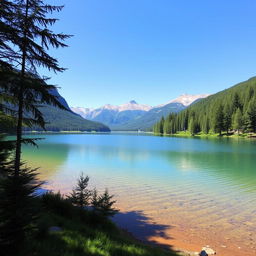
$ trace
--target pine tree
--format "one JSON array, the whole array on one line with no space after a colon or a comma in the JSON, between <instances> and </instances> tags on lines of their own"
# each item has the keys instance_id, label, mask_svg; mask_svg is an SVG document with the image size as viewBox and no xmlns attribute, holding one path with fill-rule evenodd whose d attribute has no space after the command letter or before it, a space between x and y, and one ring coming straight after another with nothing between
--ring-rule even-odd
<instances>
[{"instance_id":1,"label":"pine tree","mask_svg":"<svg viewBox=\"0 0 256 256\"><path fill-rule=\"evenodd\" d=\"M55 72L62 72L64 69L59 66L57 59L50 56L47 52L50 46L56 48L68 46L62 42L70 36L63 34L57 34L48 29L51 26L58 20L56 19L47 17L48 14L57 11L61 11L62 6L52 6L44 3L43 0L17 0L15 1L4 1L5 6L9 6L9 14L6 14L2 9L0 13L1 23L4 27L4 32L0 34L1 50L0 48L1 62L10 64L13 72L16 63L20 69L16 76L15 87L15 92L17 96L17 104L18 108L16 136L17 134L15 158L15 175L19 176L19 168L21 160L22 127L24 116L24 111L28 106L24 100L26 94L27 84L31 77L39 79L37 73L36 69L39 65ZM37 118L40 114L37 109L33 109L32 112ZM43 78L40 83L44 82Z\"/></svg>"},{"instance_id":2,"label":"pine tree","mask_svg":"<svg viewBox=\"0 0 256 256\"><path fill-rule=\"evenodd\" d=\"M14 170L11 154L15 146L15 141L6 140L3 135L0 135L0 221L0 239L1 255L9 255L7 256L16 255L20 255L23 248L25 238L30 231L35 228L35 221L38 215L39 209L34 199L37 197L36 191L42 184L36 180L36 169L30 169L23 166L20 169L19 177L14 175L15 170Z\"/></svg>"},{"instance_id":3,"label":"pine tree","mask_svg":"<svg viewBox=\"0 0 256 256\"><path fill-rule=\"evenodd\" d=\"M26 237L28 237L35 228L35 222L39 214L39 208L35 199L38 196L36 192L42 183L38 182L36 178L37 174L35 169L31 169L21 166L19 176L14 175L15 170L12 166L8 168L8 171L0 181L0 235L1 255L12 256L21 255Z\"/></svg>"},{"instance_id":4,"label":"pine tree","mask_svg":"<svg viewBox=\"0 0 256 256\"><path fill-rule=\"evenodd\" d=\"M88 176L84 176L83 172L78 179L76 187L72 190L72 192L68 197L68 198L72 203L73 204L82 208L89 205L89 202L92 194L90 190L88 188L89 178Z\"/></svg>"},{"instance_id":5,"label":"pine tree","mask_svg":"<svg viewBox=\"0 0 256 256\"><path fill-rule=\"evenodd\" d=\"M164 134L170 134L170 130L169 121L168 119L165 119L163 128Z\"/></svg>"},{"instance_id":6,"label":"pine tree","mask_svg":"<svg viewBox=\"0 0 256 256\"><path fill-rule=\"evenodd\" d=\"M202 127L202 131L206 134L208 134L210 129L210 127L209 118L205 116L204 117Z\"/></svg>"},{"instance_id":7,"label":"pine tree","mask_svg":"<svg viewBox=\"0 0 256 256\"><path fill-rule=\"evenodd\" d=\"M119 211L112 206L116 203L116 201L111 199L115 196L114 195L110 195L107 189L106 188L104 192L102 195L98 196L96 190L94 190L93 203L93 205L97 212L101 215L106 217L115 215L115 214Z\"/></svg>"},{"instance_id":8,"label":"pine tree","mask_svg":"<svg viewBox=\"0 0 256 256\"><path fill-rule=\"evenodd\" d=\"M194 118L195 117L192 117L189 122L189 124L188 129L191 134L191 135L195 135L196 131L196 124Z\"/></svg>"},{"instance_id":9,"label":"pine tree","mask_svg":"<svg viewBox=\"0 0 256 256\"><path fill-rule=\"evenodd\" d=\"M96 211L98 207L99 201L98 193L95 187L92 192L91 201L91 205L92 205L94 210Z\"/></svg>"},{"instance_id":10,"label":"pine tree","mask_svg":"<svg viewBox=\"0 0 256 256\"><path fill-rule=\"evenodd\" d=\"M58 19L49 19L46 15L55 11L60 11L63 7L46 5L42 0L13 0L15 1L1 0L0 6L0 81L1 99L0 110L4 115L9 114L16 123L16 142L14 163L8 167L8 174L1 180L0 189L0 215L1 219L0 228L0 238L1 244L5 249L0 252L9 255L18 255L25 238L33 226L33 222L36 217L36 208L33 204L36 190L40 185L36 180L35 170L31 170L22 166L21 161L21 146L22 142L34 142L22 138L22 128L23 124L31 125L34 124L44 125L44 120L41 113L38 109L39 104L50 102L58 106L63 107L55 97L50 94L49 90L55 87L45 85L46 79L38 77L36 69L39 65L55 72L61 72L65 69L59 67L57 60L46 53L50 45L55 48L67 46L62 41L70 36L62 34L55 34L47 28L54 24ZM13 110L8 107L10 104L14 106ZM28 116L24 115L28 112Z\"/></svg>"},{"instance_id":11,"label":"pine tree","mask_svg":"<svg viewBox=\"0 0 256 256\"><path fill-rule=\"evenodd\" d=\"M224 115L223 124L223 128L226 130L227 136L230 128L231 128L232 122L232 114L231 109L229 105L226 105L224 109Z\"/></svg>"},{"instance_id":12,"label":"pine tree","mask_svg":"<svg viewBox=\"0 0 256 256\"><path fill-rule=\"evenodd\" d=\"M249 122L249 127L255 134L256 130L256 97L255 99L250 101L247 114L248 112Z\"/></svg>"},{"instance_id":13,"label":"pine tree","mask_svg":"<svg viewBox=\"0 0 256 256\"><path fill-rule=\"evenodd\" d=\"M164 124L165 120L164 117L162 117L159 124L159 133L162 134L164 133Z\"/></svg>"},{"instance_id":14,"label":"pine tree","mask_svg":"<svg viewBox=\"0 0 256 256\"><path fill-rule=\"evenodd\" d=\"M239 131L242 129L243 125L243 118L242 113L240 109L241 108L237 108L237 109L233 117L233 127L238 133L239 135Z\"/></svg>"},{"instance_id":15,"label":"pine tree","mask_svg":"<svg viewBox=\"0 0 256 256\"><path fill-rule=\"evenodd\" d=\"M242 110L242 106L239 95L237 94L239 93L235 93L233 100L233 109L235 112L238 107L240 110Z\"/></svg>"},{"instance_id":16,"label":"pine tree","mask_svg":"<svg viewBox=\"0 0 256 256\"><path fill-rule=\"evenodd\" d=\"M224 128L224 118L223 107L220 103L220 105L218 105L214 116L214 131L220 134L218 135L221 135L221 133Z\"/></svg>"}]
</instances>

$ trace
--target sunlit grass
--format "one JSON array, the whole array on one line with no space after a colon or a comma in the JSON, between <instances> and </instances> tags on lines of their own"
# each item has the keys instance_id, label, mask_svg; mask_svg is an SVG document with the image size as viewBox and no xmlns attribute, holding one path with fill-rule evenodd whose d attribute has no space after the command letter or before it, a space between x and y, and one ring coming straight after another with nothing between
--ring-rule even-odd
<instances>
[{"instance_id":1,"label":"sunlit grass","mask_svg":"<svg viewBox=\"0 0 256 256\"><path fill-rule=\"evenodd\" d=\"M146 245L136 240L126 233L118 228L109 220L95 215L94 213L76 208L71 205L60 198L54 196L51 198L49 197L44 200L44 212L42 212L39 222L36 239L29 241L27 247L29 251L33 251L34 255L43 256L80 256L84 255L113 256L174 256L179 254L172 251L168 251L161 248ZM48 232L50 226L57 226L61 228L61 231L55 232Z\"/></svg>"}]
</instances>

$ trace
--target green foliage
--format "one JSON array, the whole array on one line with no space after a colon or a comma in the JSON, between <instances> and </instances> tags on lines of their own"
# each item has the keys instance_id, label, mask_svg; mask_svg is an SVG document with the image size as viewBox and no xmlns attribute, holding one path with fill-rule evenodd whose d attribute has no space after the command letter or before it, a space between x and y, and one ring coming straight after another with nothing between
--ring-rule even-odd
<instances>
[{"instance_id":1,"label":"green foliage","mask_svg":"<svg viewBox=\"0 0 256 256\"><path fill-rule=\"evenodd\" d=\"M82 256L86 255L91 256L95 255L110 256L153 256L174 256L181 255L171 250L166 250L141 243L119 229L107 218L102 219L101 215L97 215L92 211L88 211L86 210L80 211L80 209L68 203L66 199L59 195L54 195L54 193L48 193L38 200L40 200L43 207L40 218L37 222L38 224L37 237L26 242L26 255L51 256ZM65 208L65 211L69 212L69 216L65 216L56 212L57 207L54 207L55 202L59 206ZM56 226L61 228L61 232L48 232L49 227ZM95 222L91 222L93 218Z\"/></svg>"},{"instance_id":2,"label":"green foliage","mask_svg":"<svg viewBox=\"0 0 256 256\"><path fill-rule=\"evenodd\" d=\"M84 176L83 172L78 179L76 187L72 190L72 192L68 197L68 198L72 203L73 204L82 208L89 205L89 201L91 197L91 192L88 188L89 178L88 176Z\"/></svg>"},{"instance_id":3,"label":"green foliage","mask_svg":"<svg viewBox=\"0 0 256 256\"><path fill-rule=\"evenodd\" d=\"M256 76L246 81L238 84L230 88L210 96L190 106L186 109L176 114L170 114L165 120L164 126L165 128L163 134L174 134L178 132L188 131L193 135L199 133L204 133L206 134L214 132L220 135L225 131L227 135L234 133L234 131L252 132L256 132ZM160 125L160 121L154 125L154 133L161 134Z\"/></svg>"},{"instance_id":4,"label":"green foliage","mask_svg":"<svg viewBox=\"0 0 256 256\"><path fill-rule=\"evenodd\" d=\"M220 135L221 135L221 133L224 128L224 118L223 107L220 103L217 108L215 112L213 121L214 123L214 131Z\"/></svg>"},{"instance_id":5,"label":"green foliage","mask_svg":"<svg viewBox=\"0 0 256 256\"><path fill-rule=\"evenodd\" d=\"M225 105L224 112L223 122L223 126L222 128L226 131L227 135L232 125L232 113L230 105Z\"/></svg>"},{"instance_id":6,"label":"green foliage","mask_svg":"<svg viewBox=\"0 0 256 256\"><path fill-rule=\"evenodd\" d=\"M146 131L150 131L154 130L154 124L160 121L162 117L166 118L171 113L176 113L181 111L186 107L179 103L171 103L164 106L158 107L152 109L140 116L136 118L134 118L130 120L125 123L117 125L112 125L110 126L111 130L117 130L119 131L121 130L128 131L126 130L133 131L141 130Z\"/></svg>"},{"instance_id":7,"label":"green foliage","mask_svg":"<svg viewBox=\"0 0 256 256\"><path fill-rule=\"evenodd\" d=\"M26 238L30 236L35 227L35 222L39 212L39 208L36 202L36 190L40 187L41 183L37 182L36 177L36 170L23 167L21 167L19 176L14 175L15 171L13 167L8 169L8 173L0 180L0 240L2 255L18 255L22 249Z\"/></svg>"},{"instance_id":8,"label":"green foliage","mask_svg":"<svg viewBox=\"0 0 256 256\"><path fill-rule=\"evenodd\" d=\"M53 6L45 4L43 0L13 0L15 1L1 0L0 17L0 25L1 29L0 38L0 89L1 93L0 98L0 104L1 122L3 118L13 120L16 127L16 132L15 155L12 163L6 169L6 163L3 167L6 171L0 182L0 233L1 253L8 255L19 255L25 240L33 229L38 209L35 205L36 191L41 184L37 182L35 170L24 167L21 163L21 146L23 142L27 142L34 143L33 140L22 139L22 128L24 125L29 126L38 125L44 128L45 121L41 112L38 107L43 104L50 104L65 109L55 96L49 92L56 87L45 84L45 79L38 76L36 68L39 66L55 72L60 72L65 70L59 66L58 61L47 53L49 47L57 48L67 46L62 42L70 36L63 34L56 34L48 28L58 20L56 19L47 18L49 13L62 10L63 6ZM2 156L6 162L7 153L2 151Z\"/></svg>"},{"instance_id":9,"label":"green foliage","mask_svg":"<svg viewBox=\"0 0 256 256\"><path fill-rule=\"evenodd\" d=\"M248 128L252 130L254 132L256 132L256 99L254 96L254 99L250 101L247 113L248 115Z\"/></svg>"},{"instance_id":10,"label":"green foliage","mask_svg":"<svg viewBox=\"0 0 256 256\"><path fill-rule=\"evenodd\" d=\"M41 200L43 209L47 209L56 214L63 217L68 217L66 218L72 217L71 207L72 203L66 198L62 195L59 193L61 192L55 193L47 191L49 192L45 193L41 196Z\"/></svg>"},{"instance_id":11,"label":"green foliage","mask_svg":"<svg viewBox=\"0 0 256 256\"><path fill-rule=\"evenodd\" d=\"M163 134L164 130L164 124L165 120L163 116L160 121L159 128L159 133Z\"/></svg>"},{"instance_id":12,"label":"green foliage","mask_svg":"<svg viewBox=\"0 0 256 256\"><path fill-rule=\"evenodd\" d=\"M204 134L208 134L210 130L210 125L208 116L207 118L205 115L202 121L202 131Z\"/></svg>"},{"instance_id":13,"label":"green foliage","mask_svg":"<svg viewBox=\"0 0 256 256\"><path fill-rule=\"evenodd\" d=\"M63 131L89 131L108 132L111 130L105 125L100 123L87 120L86 120L80 116L71 112L60 109L53 106L44 106L39 108L42 113L45 120L46 121L45 128L48 131L52 131L56 132ZM35 128L35 126L31 128L28 127L23 129L27 131L35 130L40 131L44 130L43 129L37 126Z\"/></svg>"},{"instance_id":14,"label":"green foliage","mask_svg":"<svg viewBox=\"0 0 256 256\"><path fill-rule=\"evenodd\" d=\"M88 189L89 180L89 176L84 176L83 172L78 179L76 187L72 190L72 192L67 198L72 204L81 208L83 208L87 206L92 206L95 213L102 215L104 217L116 215L115 214L119 211L112 206L116 203L116 201L112 200L114 196L109 194L108 190L106 188L102 195L98 195L98 191L94 188L93 190Z\"/></svg>"},{"instance_id":15,"label":"green foliage","mask_svg":"<svg viewBox=\"0 0 256 256\"><path fill-rule=\"evenodd\" d=\"M106 217L115 215L118 211L117 209L113 208L113 205L117 202L111 199L115 196L109 194L108 190L106 188L102 195L98 196L97 193L96 189L94 189L93 193L92 202L92 206L93 206L95 211L101 215Z\"/></svg>"},{"instance_id":16,"label":"green foliage","mask_svg":"<svg viewBox=\"0 0 256 256\"><path fill-rule=\"evenodd\" d=\"M50 93L51 89L56 88L45 83L46 78L39 78L37 71L37 67L43 67L55 72L61 72L65 70L60 67L57 60L48 54L49 47L59 48L68 46L62 42L71 36L60 33L55 33L48 28L55 24L58 19L47 17L55 11L60 12L64 6L54 6L47 4L42 0L18 0L12 1L4 0L4 6L7 11L1 9L0 13L1 27L4 28L0 35L1 74L0 85L1 92L4 96L4 101L7 105L1 107L1 111L6 112L9 103L14 108L7 110L17 119L16 126L16 143L14 163L15 167L15 175L18 176L21 162L22 127L24 124L28 126L38 125L44 128L45 121L41 112L38 107L44 103L53 105L65 109L55 96Z\"/></svg>"},{"instance_id":17,"label":"green foliage","mask_svg":"<svg viewBox=\"0 0 256 256\"><path fill-rule=\"evenodd\" d=\"M192 136L193 135L196 133L196 123L194 119L194 117L192 117L189 122L189 124L188 129Z\"/></svg>"},{"instance_id":18,"label":"green foliage","mask_svg":"<svg viewBox=\"0 0 256 256\"><path fill-rule=\"evenodd\" d=\"M239 130L242 129L243 125L243 118L242 113L240 108L237 108L236 111L233 116L233 128L238 131L239 134Z\"/></svg>"}]
</instances>

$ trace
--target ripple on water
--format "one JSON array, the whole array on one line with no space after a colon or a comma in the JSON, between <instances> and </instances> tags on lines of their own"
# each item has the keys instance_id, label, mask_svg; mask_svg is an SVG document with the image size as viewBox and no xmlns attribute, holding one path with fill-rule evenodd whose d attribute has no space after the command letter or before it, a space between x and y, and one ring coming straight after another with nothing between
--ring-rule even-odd
<instances>
[{"instance_id":1,"label":"ripple on water","mask_svg":"<svg viewBox=\"0 0 256 256\"><path fill-rule=\"evenodd\" d=\"M169 237L176 236L172 239L167 239L169 243L173 242L179 244L183 241L188 241L183 245L188 247L194 242L200 245L213 244L220 251L222 256L229 255L236 256L238 244L244 251L247 246L250 250L246 251L246 255L256 255L256 178L255 165L256 143L241 141L201 140L123 135L104 135L100 136L88 135L52 135L39 143L38 151L26 146L23 151L24 158L31 165L37 168L38 162L45 171L40 174L42 178L49 181L46 187L67 192L71 190L79 174L83 171L91 177L91 187L97 187L101 192L106 186L116 197L118 206L133 222L135 217L140 218L140 224L146 222L150 223L148 231L157 240L157 235L153 231L153 221L165 230L158 236L163 237L164 232ZM53 157L54 152L58 153L58 157ZM140 231L134 227L135 233Z\"/></svg>"}]
</instances>

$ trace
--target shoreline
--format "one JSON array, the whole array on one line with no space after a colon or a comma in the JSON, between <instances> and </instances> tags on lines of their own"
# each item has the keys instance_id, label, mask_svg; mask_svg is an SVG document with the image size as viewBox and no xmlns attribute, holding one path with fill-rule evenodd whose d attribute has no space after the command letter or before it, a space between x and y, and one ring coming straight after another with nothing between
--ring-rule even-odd
<instances>
[{"instance_id":1,"label":"shoreline","mask_svg":"<svg viewBox=\"0 0 256 256\"><path fill-rule=\"evenodd\" d=\"M239 256L243 255L254 256L255 254L255 250L251 248L245 247L241 247L236 243L231 240L233 239L228 239L219 244L219 240L215 240L213 236L211 240L204 239L204 237L200 237L195 235L193 231L189 228L185 228L182 230L178 227L171 230L170 233L171 237L169 238L163 237L162 235L150 237L146 240L140 238L139 234L136 234L136 232L132 232L129 228L125 228L114 220L112 220L117 226L120 229L134 239L146 245L150 245L154 247L158 247L168 250L173 250L182 256L198 256L202 249L202 247L209 247L213 249L216 253L216 255L225 256Z\"/></svg>"},{"instance_id":2,"label":"shoreline","mask_svg":"<svg viewBox=\"0 0 256 256\"><path fill-rule=\"evenodd\" d=\"M105 131L107 132L101 131L27 131L23 133L26 135L43 134L47 135L56 134L126 134L147 135L157 136L168 137L179 137L183 138L212 139L230 139L228 138L237 139L256 139L256 133L250 133L239 134L234 134L226 135L224 132L222 135L216 134L198 134L192 135L188 132L181 132L174 134L157 134L153 132L145 131Z\"/></svg>"},{"instance_id":3,"label":"shoreline","mask_svg":"<svg viewBox=\"0 0 256 256\"><path fill-rule=\"evenodd\" d=\"M126 200L122 201L117 200L121 205L122 213L140 211L142 212L139 224L138 220L137 225L140 224L145 225L143 220L149 220L149 223L154 223L150 227L155 229L158 232L162 230L158 226L165 226L169 236L175 238L169 240L159 236L151 236L152 243L157 240L160 243L167 243L177 249L183 248L183 251L199 251L204 246L209 245L220 254L223 256L229 255L240 255L239 253L244 252L248 249L249 251L248 255L252 255L252 249L246 247L246 243L250 240L249 234L251 225L248 220L246 222L241 219L233 220L234 216L232 216L224 222L216 215L222 215L220 210L219 212L215 207L212 213L216 219L215 223L220 225L214 225L213 218L208 218L204 220L200 219L200 215L204 216L208 216L209 212L208 209L211 209L211 205L206 205L204 200L200 212L203 214L195 215L198 212L193 212L185 214L184 210L193 208L193 204L186 207L179 207L180 197L179 200L174 201L169 209L173 209L167 213L165 205L161 205L163 210L159 211L159 207L152 209L145 209L144 207L148 207L149 200L144 200L139 204L143 203L143 207L140 208L134 206L134 202L131 203ZM138 189L138 193L134 193L134 197L128 197L131 199L139 199L143 198L140 193L142 189ZM127 193L123 192L124 197L121 197L122 193L117 192L113 192L122 198L127 199ZM191 218L192 223L186 220L186 216L192 217ZM156 198L163 201L162 197L159 199L159 194L155 192ZM221 253L220 250L229 251L233 253ZM246 225L250 228L246 230L241 227ZM240 231L235 234L232 230L236 230L235 229ZM142 215L144 210L145 210L146 218ZM241 246L243 250L239 251L239 246ZM237 240L238 235L240 238L242 241ZM227 247L218 249L223 245ZM228 237L232 240L225 241ZM178 216L182 212L183 217ZM226 229L231 231L230 233L226 232ZM147 233L147 237L153 233ZM137 238L138 234L134 233ZM132 221L132 225L136 224ZM221 233L225 233L223 237ZM56 188L59 188L59 183ZM123 185L120 189L123 190ZM242 232L242 230L247 232L248 233ZM153 212L158 212L157 214Z\"/></svg>"},{"instance_id":4,"label":"shoreline","mask_svg":"<svg viewBox=\"0 0 256 256\"><path fill-rule=\"evenodd\" d=\"M216 134L198 134L192 135L188 132L179 132L181 133L171 134L155 134L153 133L154 136L173 137L189 138L206 139L230 139L228 138L237 139L256 139L256 134L254 133L249 133L239 134L234 134L226 135L224 132L222 135Z\"/></svg>"},{"instance_id":5,"label":"shoreline","mask_svg":"<svg viewBox=\"0 0 256 256\"><path fill-rule=\"evenodd\" d=\"M127 230L128 229L124 229L117 225L117 226L121 231L123 233L130 238L135 240L136 241L145 245L149 245L153 247L158 247L168 251L169 250L168 246L164 246L159 244L155 244L154 242L150 241L145 241L140 239L135 235ZM196 251L188 251L186 250L181 248L171 247L171 245L169 246L180 256L199 256L196 253ZM112 219L113 223L117 224L113 221Z\"/></svg>"}]
</instances>

